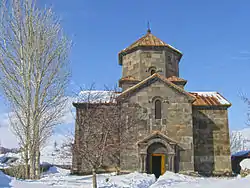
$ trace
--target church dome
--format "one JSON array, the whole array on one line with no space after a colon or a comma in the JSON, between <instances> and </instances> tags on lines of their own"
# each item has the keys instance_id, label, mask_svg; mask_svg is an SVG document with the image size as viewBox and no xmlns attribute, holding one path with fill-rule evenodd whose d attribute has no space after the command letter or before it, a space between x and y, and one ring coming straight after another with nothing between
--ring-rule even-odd
<instances>
[{"instance_id":1,"label":"church dome","mask_svg":"<svg viewBox=\"0 0 250 188\"><path fill-rule=\"evenodd\" d=\"M134 51L135 51L140 48L147 47L166 47L171 49L177 52L178 53L182 54L179 50L166 43L151 33L151 32L150 28L145 35L133 43L128 47L119 52L119 64L122 64L122 56L123 56Z\"/></svg>"}]
</instances>

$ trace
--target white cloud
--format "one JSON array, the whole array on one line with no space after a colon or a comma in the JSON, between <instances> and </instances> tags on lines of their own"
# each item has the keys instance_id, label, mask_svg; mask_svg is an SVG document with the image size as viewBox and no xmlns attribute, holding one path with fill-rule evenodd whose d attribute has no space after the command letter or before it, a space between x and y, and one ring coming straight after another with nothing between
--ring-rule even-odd
<instances>
[{"instance_id":1,"label":"white cloud","mask_svg":"<svg viewBox=\"0 0 250 188\"><path fill-rule=\"evenodd\" d=\"M249 60L250 58L250 57L245 56L247 57L245 57L236 56L232 57L232 59L237 60Z\"/></svg>"},{"instance_id":2,"label":"white cloud","mask_svg":"<svg viewBox=\"0 0 250 188\"><path fill-rule=\"evenodd\" d=\"M0 140L1 146L9 148L14 148L18 147L18 142L15 136L11 130L9 126L3 126L5 127L0 127Z\"/></svg>"},{"instance_id":3,"label":"white cloud","mask_svg":"<svg viewBox=\"0 0 250 188\"><path fill-rule=\"evenodd\" d=\"M0 127L5 127L9 125L8 114L9 113L3 113L1 114L0 115Z\"/></svg>"},{"instance_id":4,"label":"white cloud","mask_svg":"<svg viewBox=\"0 0 250 188\"><path fill-rule=\"evenodd\" d=\"M241 52L240 50L240 54L250 54L250 51L246 50L242 50Z\"/></svg>"},{"instance_id":5,"label":"white cloud","mask_svg":"<svg viewBox=\"0 0 250 188\"><path fill-rule=\"evenodd\" d=\"M232 59L237 60L249 60L250 58L250 51L247 50L243 50L241 51L237 54L232 57Z\"/></svg>"},{"instance_id":6,"label":"white cloud","mask_svg":"<svg viewBox=\"0 0 250 188\"><path fill-rule=\"evenodd\" d=\"M9 148L18 147L18 142L14 134L11 129L9 121L9 117L7 112L3 112L5 113L0 114L0 142L1 146ZM74 108L72 104L73 99L74 100L72 97L68 97L68 102L65 108L65 114L61 120L62 124L73 124L75 119L74 118ZM56 131L55 134L57 134Z\"/></svg>"},{"instance_id":7,"label":"white cloud","mask_svg":"<svg viewBox=\"0 0 250 188\"><path fill-rule=\"evenodd\" d=\"M61 120L62 124L70 124L74 123L75 119L75 109L73 105L72 104L72 103L75 99L72 97L68 97L67 105L66 105L64 113L65 113Z\"/></svg>"},{"instance_id":8,"label":"white cloud","mask_svg":"<svg viewBox=\"0 0 250 188\"><path fill-rule=\"evenodd\" d=\"M18 143L16 138L11 129L9 125L8 113L4 113L0 114L0 145L6 147L11 148L15 147L18 147Z\"/></svg>"}]
</instances>

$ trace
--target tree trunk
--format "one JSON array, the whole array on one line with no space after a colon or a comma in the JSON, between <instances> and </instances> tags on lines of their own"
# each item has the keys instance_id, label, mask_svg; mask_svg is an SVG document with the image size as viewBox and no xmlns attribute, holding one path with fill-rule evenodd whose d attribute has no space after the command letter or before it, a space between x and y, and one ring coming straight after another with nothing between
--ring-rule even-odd
<instances>
[{"instance_id":1,"label":"tree trunk","mask_svg":"<svg viewBox=\"0 0 250 188\"><path fill-rule=\"evenodd\" d=\"M36 157L35 155L36 159L35 170L36 179L39 179L40 177L40 152L38 148L36 151Z\"/></svg>"},{"instance_id":2,"label":"tree trunk","mask_svg":"<svg viewBox=\"0 0 250 188\"><path fill-rule=\"evenodd\" d=\"M36 158L35 155L34 148L30 148L30 157L29 155L30 163L30 169L29 167L30 171L30 177L31 179L35 179L35 167L36 161L35 163Z\"/></svg>"},{"instance_id":3,"label":"tree trunk","mask_svg":"<svg viewBox=\"0 0 250 188\"><path fill-rule=\"evenodd\" d=\"M93 168L92 171L92 178L93 184L93 188L97 188L97 182L96 169Z\"/></svg>"},{"instance_id":4,"label":"tree trunk","mask_svg":"<svg viewBox=\"0 0 250 188\"><path fill-rule=\"evenodd\" d=\"M29 158L28 149L25 145L24 151L24 155L25 167L25 178L28 179L30 178L29 163Z\"/></svg>"},{"instance_id":5,"label":"tree trunk","mask_svg":"<svg viewBox=\"0 0 250 188\"><path fill-rule=\"evenodd\" d=\"M118 167L115 167L116 171L116 175L120 175L120 167L116 166Z\"/></svg>"}]
</instances>

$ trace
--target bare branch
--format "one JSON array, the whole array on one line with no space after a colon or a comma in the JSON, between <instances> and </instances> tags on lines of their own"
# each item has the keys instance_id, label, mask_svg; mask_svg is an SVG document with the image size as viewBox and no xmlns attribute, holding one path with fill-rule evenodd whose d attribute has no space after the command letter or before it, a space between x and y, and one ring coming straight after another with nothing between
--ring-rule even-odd
<instances>
[{"instance_id":1,"label":"bare branch","mask_svg":"<svg viewBox=\"0 0 250 188\"><path fill-rule=\"evenodd\" d=\"M65 97L65 90L67 86L70 74L68 66L68 56L71 43L65 35L60 24L60 20L56 17L51 9L38 9L35 5L35 1L31 0L13 0L7 1L5 0L1 2L0 9L0 82L1 90L11 107L14 114L10 116L12 128L18 139L21 145L29 155L26 161L30 160L31 170L35 168L39 171L39 167L33 167L36 162L39 166L39 152L41 148L51 134L54 126L59 123L60 118L63 116L64 110L67 100ZM33 174L35 178L39 176L39 172Z\"/></svg>"}]
</instances>

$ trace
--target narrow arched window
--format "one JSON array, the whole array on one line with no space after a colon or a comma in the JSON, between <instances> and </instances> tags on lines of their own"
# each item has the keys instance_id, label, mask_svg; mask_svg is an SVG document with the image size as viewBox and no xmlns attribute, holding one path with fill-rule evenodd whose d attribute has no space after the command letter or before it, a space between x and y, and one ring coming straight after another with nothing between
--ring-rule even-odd
<instances>
[{"instance_id":1,"label":"narrow arched window","mask_svg":"<svg viewBox=\"0 0 250 188\"><path fill-rule=\"evenodd\" d=\"M151 75L153 75L156 71L153 69L151 71Z\"/></svg>"},{"instance_id":2,"label":"narrow arched window","mask_svg":"<svg viewBox=\"0 0 250 188\"><path fill-rule=\"evenodd\" d=\"M155 103L155 119L161 119L161 101L160 100L156 100Z\"/></svg>"}]
</instances>

